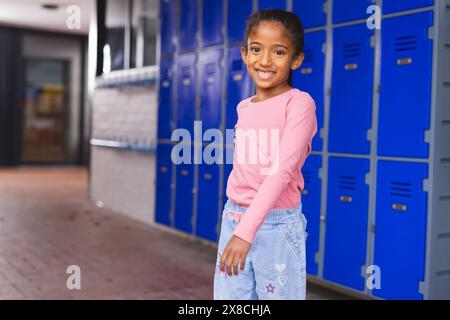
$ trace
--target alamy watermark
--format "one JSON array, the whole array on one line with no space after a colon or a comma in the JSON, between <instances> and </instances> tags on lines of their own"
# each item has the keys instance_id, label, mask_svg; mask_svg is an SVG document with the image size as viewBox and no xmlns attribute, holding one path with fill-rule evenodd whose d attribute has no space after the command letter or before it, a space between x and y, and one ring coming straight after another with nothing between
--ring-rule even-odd
<instances>
[{"instance_id":1,"label":"alamy watermark","mask_svg":"<svg viewBox=\"0 0 450 320\"><path fill-rule=\"evenodd\" d=\"M70 275L67 279L66 281L66 285L67 289L72 290L76 289L77 290L81 290L81 270L79 266L77 265L71 265L67 267L66 272L66 273Z\"/></svg>"}]
</instances>

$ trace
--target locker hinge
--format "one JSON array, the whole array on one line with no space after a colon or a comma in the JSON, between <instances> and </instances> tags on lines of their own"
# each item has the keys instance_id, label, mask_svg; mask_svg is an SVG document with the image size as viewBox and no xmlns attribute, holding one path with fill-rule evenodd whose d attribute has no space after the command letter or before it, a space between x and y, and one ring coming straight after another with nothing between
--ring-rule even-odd
<instances>
[{"instance_id":1,"label":"locker hinge","mask_svg":"<svg viewBox=\"0 0 450 320\"><path fill-rule=\"evenodd\" d=\"M332 92L332 90L333 89L329 88L327 90L327 95L330 96L331 96Z\"/></svg>"},{"instance_id":2,"label":"locker hinge","mask_svg":"<svg viewBox=\"0 0 450 320\"><path fill-rule=\"evenodd\" d=\"M376 40L374 35L373 34L370 38L370 45L373 49L375 46Z\"/></svg>"},{"instance_id":3,"label":"locker hinge","mask_svg":"<svg viewBox=\"0 0 450 320\"><path fill-rule=\"evenodd\" d=\"M366 135L366 139L369 141L373 141L373 131L372 129L368 129Z\"/></svg>"},{"instance_id":4,"label":"locker hinge","mask_svg":"<svg viewBox=\"0 0 450 320\"><path fill-rule=\"evenodd\" d=\"M326 54L327 48L327 47L326 43L323 43L322 46L322 53L325 54Z\"/></svg>"},{"instance_id":5,"label":"locker hinge","mask_svg":"<svg viewBox=\"0 0 450 320\"><path fill-rule=\"evenodd\" d=\"M222 36L225 36L226 34L226 27L224 24L221 29L222 33Z\"/></svg>"},{"instance_id":6,"label":"locker hinge","mask_svg":"<svg viewBox=\"0 0 450 320\"><path fill-rule=\"evenodd\" d=\"M321 128L319 131L319 137L323 139L324 139L324 136L325 132L324 128Z\"/></svg>"},{"instance_id":7,"label":"locker hinge","mask_svg":"<svg viewBox=\"0 0 450 320\"><path fill-rule=\"evenodd\" d=\"M381 87L379 83L376 88L376 92L379 94L381 90Z\"/></svg>"},{"instance_id":8,"label":"locker hinge","mask_svg":"<svg viewBox=\"0 0 450 320\"><path fill-rule=\"evenodd\" d=\"M324 8L322 8L324 13L327 13L328 9L328 7L329 1L325 1L327 2L324 2L323 7Z\"/></svg>"},{"instance_id":9,"label":"locker hinge","mask_svg":"<svg viewBox=\"0 0 450 320\"><path fill-rule=\"evenodd\" d=\"M370 231L371 233L375 233L376 231L376 225L374 224L373 223L370 227Z\"/></svg>"},{"instance_id":10,"label":"locker hinge","mask_svg":"<svg viewBox=\"0 0 450 320\"><path fill-rule=\"evenodd\" d=\"M195 188L192 189L192 194L197 194L197 189Z\"/></svg>"},{"instance_id":11,"label":"locker hinge","mask_svg":"<svg viewBox=\"0 0 450 320\"><path fill-rule=\"evenodd\" d=\"M366 273L367 269L367 266L363 265L362 267L361 265L361 276L364 278L366 278L367 272Z\"/></svg>"},{"instance_id":12,"label":"locker hinge","mask_svg":"<svg viewBox=\"0 0 450 320\"><path fill-rule=\"evenodd\" d=\"M424 141L428 143L430 143L431 139L431 131L429 130L425 130L424 135Z\"/></svg>"},{"instance_id":13,"label":"locker hinge","mask_svg":"<svg viewBox=\"0 0 450 320\"><path fill-rule=\"evenodd\" d=\"M424 179L422 182L422 187L423 191L430 192L430 180L428 179Z\"/></svg>"},{"instance_id":14,"label":"locker hinge","mask_svg":"<svg viewBox=\"0 0 450 320\"><path fill-rule=\"evenodd\" d=\"M220 60L220 67L223 68L225 67L225 60L226 59L222 58Z\"/></svg>"},{"instance_id":15,"label":"locker hinge","mask_svg":"<svg viewBox=\"0 0 450 320\"><path fill-rule=\"evenodd\" d=\"M418 290L418 292L422 294L423 296L425 293L425 282L423 281L419 281Z\"/></svg>"},{"instance_id":16,"label":"locker hinge","mask_svg":"<svg viewBox=\"0 0 450 320\"><path fill-rule=\"evenodd\" d=\"M320 168L318 171L319 180L320 179L322 179L323 175L323 168Z\"/></svg>"},{"instance_id":17,"label":"locker hinge","mask_svg":"<svg viewBox=\"0 0 450 320\"><path fill-rule=\"evenodd\" d=\"M370 173L366 173L365 176L365 183L366 185L370 185L371 178L371 174Z\"/></svg>"},{"instance_id":18,"label":"locker hinge","mask_svg":"<svg viewBox=\"0 0 450 320\"><path fill-rule=\"evenodd\" d=\"M326 217L323 213L320 217L320 221L325 223L326 221Z\"/></svg>"},{"instance_id":19,"label":"locker hinge","mask_svg":"<svg viewBox=\"0 0 450 320\"><path fill-rule=\"evenodd\" d=\"M316 252L314 256L314 259L315 263L319 264L320 256L320 252Z\"/></svg>"},{"instance_id":20,"label":"locker hinge","mask_svg":"<svg viewBox=\"0 0 450 320\"><path fill-rule=\"evenodd\" d=\"M433 27L429 27L428 30L428 39L434 39L434 27L432 26Z\"/></svg>"}]
</instances>

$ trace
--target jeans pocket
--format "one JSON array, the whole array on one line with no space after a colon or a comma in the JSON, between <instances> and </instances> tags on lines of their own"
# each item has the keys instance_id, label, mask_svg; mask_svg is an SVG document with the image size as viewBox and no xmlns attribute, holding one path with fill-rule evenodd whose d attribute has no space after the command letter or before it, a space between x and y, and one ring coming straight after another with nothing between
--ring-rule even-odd
<instances>
[{"instance_id":1,"label":"jeans pocket","mask_svg":"<svg viewBox=\"0 0 450 320\"><path fill-rule=\"evenodd\" d=\"M305 258L304 250L305 250L306 231L304 229L304 224L301 222L295 222L293 223L278 224L278 228L282 235L293 251L296 257L302 262Z\"/></svg>"}]
</instances>

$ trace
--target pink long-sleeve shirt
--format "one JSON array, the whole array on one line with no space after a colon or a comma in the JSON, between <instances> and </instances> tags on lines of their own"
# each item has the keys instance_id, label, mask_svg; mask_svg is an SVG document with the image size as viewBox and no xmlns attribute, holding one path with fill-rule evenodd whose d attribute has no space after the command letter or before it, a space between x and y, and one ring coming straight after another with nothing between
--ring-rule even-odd
<instances>
[{"instance_id":1,"label":"pink long-sleeve shirt","mask_svg":"<svg viewBox=\"0 0 450 320\"><path fill-rule=\"evenodd\" d=\"M228 198L235 203L248 209L233 233L238 237L252 243L256 233L271 209L278 209L295 208L301 201L301 197L298 187L304 189L304 181L301 170L306 158L310 154L312 139L317 131L317 123L315 102L308 93L293 88L285 92L260 102L251 102L255 96L242 100L237 107L238 119L235 129L235 137L233 163L233 168L228 179L226 193Z\"/></svg>"}]
</instances>

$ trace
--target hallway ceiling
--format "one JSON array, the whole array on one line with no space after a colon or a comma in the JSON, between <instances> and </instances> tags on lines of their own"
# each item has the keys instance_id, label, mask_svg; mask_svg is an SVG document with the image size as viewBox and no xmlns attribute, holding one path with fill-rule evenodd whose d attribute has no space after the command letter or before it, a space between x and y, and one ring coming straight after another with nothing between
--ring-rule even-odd
<instances>
[{"instance_id":1,"label":"hallway ceiling","mask_svg":"<svg viewBox=\"0 0 450 320\"><path fill-rule=\"evenodd\" d=\"M4 25L59 32L81 34L88 35L90 17L95 5L95 0L14 0L0 0L0 25ZM80 9L81 17L81 29L69 29L66 24L67 19L72 15L66 12L67 8L71 5L77 5ZM42 4L55 4L59 6L56 10L50 10L42 8Z\"/></svg>"}]
</instances>

